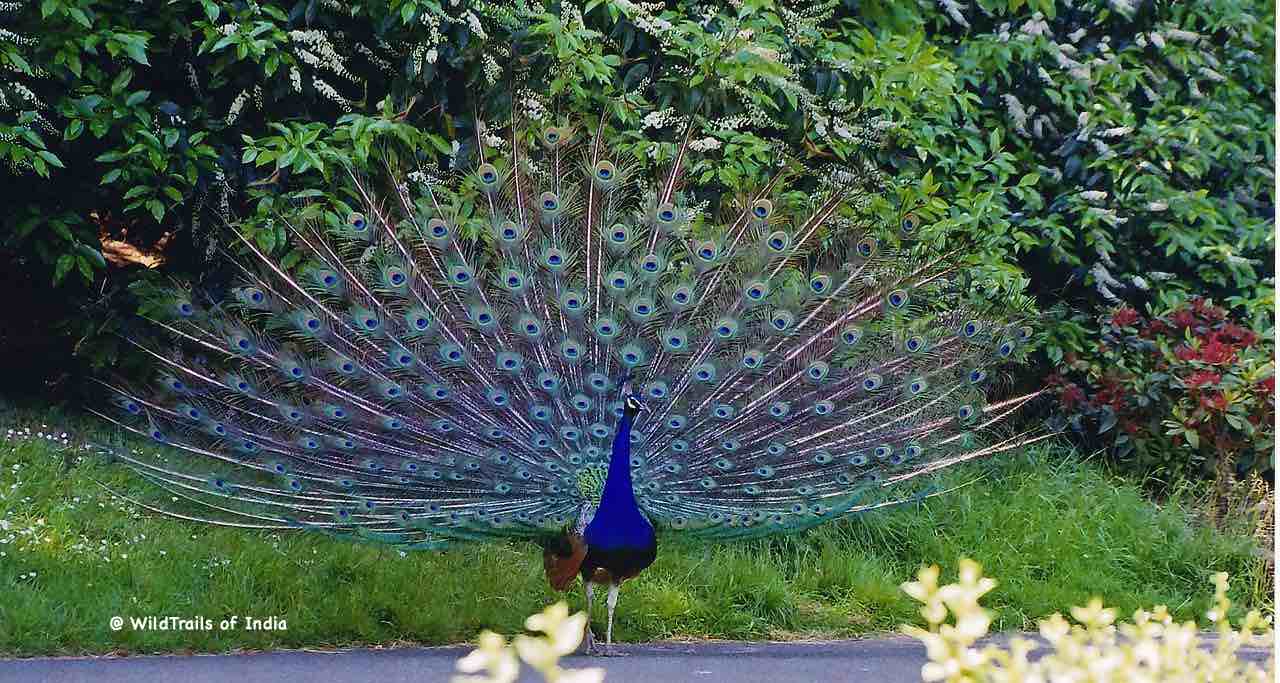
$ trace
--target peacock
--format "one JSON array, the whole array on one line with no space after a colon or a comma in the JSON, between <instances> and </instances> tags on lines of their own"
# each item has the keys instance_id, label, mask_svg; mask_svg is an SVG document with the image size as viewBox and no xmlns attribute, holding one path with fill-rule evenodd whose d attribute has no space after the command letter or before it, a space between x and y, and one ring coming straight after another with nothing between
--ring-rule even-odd
<instances>
[{"instance_id":1,"label":"peacock","mask_svg":"<svg viewBox=\"0 0 1280 683\"><path fill-rule=\"evenodd\" d=\"M514 110L497 125L478 119L447 159L433 151L347 165L324 200L278 215L292 249L285 258L235 228L234 282L203 290L176 282L154 290L140 313L146 330L126 337L156 366L153 377L102 379L110 404L95 413L123 429L167 446L168 458L114 454L180 502L178 508L137 501L148 509L195 521L239 528L303 529L415 550L436 550L479 539L523 539L541 545L548 582L568 591L581 576L589 614L597 585L607 589L606 654L620 585L654 563L660 535L715 542L794 532L893 503L904 483L957 463L1000 453L1043 437L1004 426L1037 392L1015 392L1010 365L1024 360L1035 334L1031 313L977 296L956 242L934 249L921 240L929 207L903 205L875 187L874 175L783 159L767 178L741 192L723 191L688 173L698 115L692 113L667 141L674 153L655 163L634 151L650 131L607 111L553 111L535 119Z\"/></svg>"}]
</instances>

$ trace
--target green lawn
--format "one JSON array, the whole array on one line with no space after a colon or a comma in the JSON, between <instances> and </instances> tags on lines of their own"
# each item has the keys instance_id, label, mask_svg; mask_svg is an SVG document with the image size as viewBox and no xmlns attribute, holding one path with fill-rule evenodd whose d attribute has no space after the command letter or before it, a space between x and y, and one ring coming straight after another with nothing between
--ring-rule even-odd
<instances>
[{"instance_id":1,"label":"green lawn","mask_svg":"<svg viewBox=\"0 0 1280 683\"><path fill-rule=\"evenodd\" d=\"M0 653L21 655L126 652L221 651L239 648L321 647L394 642L443 643L470 640L482 628L518 633L524 617L557 599L543 580L540 552L528 543L475 545L448 552L403 555L394 549L357 545L314 535L246 532L199 526L153 515L112 497L95 480L125 493L156 496L126 469L79 456L74 445L93 434L60 436L88 422L47 413L9 415L0 426ZM624 641L671 638L794 638L850 636L895 630L902 621L917 621L916 605L897 589L921 564L940 563L952 577L957 557L975 557L1000 584L986 602L997 614L995 629L1032 628L1034 619L1099 596L1126 615L1138 607L1166 603L1178 618L1201 617L1211 592L1209 576L1218 570L1232 573L1236 605L1273 611L1272 600L1252 587L1259 568L1249 539L1222 536L1188 524L1188 514L1174 502L1158 507L1145 499L1135 485L1107 476L1058 445L947 474L945 485L980 480L927 502L820 528L804 535L738 544L692 545L665 538L655 565L622 590L615 636ZM216 623L231 615L285 618L288 630L111 631L108 620L114 616L205 616ZM583 597L578 589L567 598L576 609Z\"/></svg>"}]
</instances>

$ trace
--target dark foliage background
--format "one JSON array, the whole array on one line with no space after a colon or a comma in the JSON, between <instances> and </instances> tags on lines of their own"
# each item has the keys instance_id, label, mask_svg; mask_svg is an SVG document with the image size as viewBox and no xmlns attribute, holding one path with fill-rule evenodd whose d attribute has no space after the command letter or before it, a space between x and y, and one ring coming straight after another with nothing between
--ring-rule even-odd
<instances>
[{"instance_id":1,"label":"dark foliage background","mask_svg":"<svg viewBox=\"0 0 1280 683\"><path fill-rule=\"evenodd\" d=\"M119 339L137 306L137 285L177 278L216 287L225 278L223 253L239 249L226 224L289 259L278 212L325 204L338 158L374 159L393 145L440 157L462 153L480 115L519 106L497 82L512 72L567 101L614 108L621 118L661 108L753 117L750 127L721 133L720 155L708 154L694 174L711 189L735 190L765 173L771 163L764 137L787 137L800 161L867 156L904 192L926 198L933 223L971 237L973 270L997 296L1030 293L1046 314L1043 367L1107 363L1101 343L1114 308L1124 305L1155 318L1194 296L1209 298L1252 329L1265 349L1274 349L1274 4L1255 0L1194 3L1118 0L833 1L820 3L583 2L459 3L436 0L249 2L235 1L19 0L0 4L0 145L7 210L0 219L0 282L9 296L0 310L3 382L11 394L76 401L94 373L138 363ZM841 133L842 121L889 130L889 145L874 148ZM636 83L653 81L654 101L636 101ZM756 48L740 49L732 37L749 30Z\"/></svg>"}]
</instances>

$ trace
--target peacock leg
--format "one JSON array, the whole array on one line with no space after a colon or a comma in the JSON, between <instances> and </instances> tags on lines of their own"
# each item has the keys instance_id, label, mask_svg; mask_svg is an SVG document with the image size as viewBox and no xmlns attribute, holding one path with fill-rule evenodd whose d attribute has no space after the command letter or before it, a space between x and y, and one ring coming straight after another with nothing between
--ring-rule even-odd
<instances>
[{"instance_id":1,"label":"peacock leg","mask_svg":"<svg viewBox=\"0 0 1280 683\"><path fill-rule=\"evenodd\" d=\"M595 653L595 642L591 627L591 618L594 593L594 585L589 581L584 581L586 604L587 622L585 628L584 641L584 654L591 655Z\"/></svg>"},{"instance_id":2,"label":"peacock leg","mask_svg":"<svg viewBox=\"0 0 1280 683\"><path fill-rule=\"evenodd\" d=\"M614 654L612 650L612 627L614 612L618 598L619 588L619 583L611 583L607 595L607 601L608 617L606 635L606 643L604 651L605 656L610 656Z\"/></svg>"}]
</instances>

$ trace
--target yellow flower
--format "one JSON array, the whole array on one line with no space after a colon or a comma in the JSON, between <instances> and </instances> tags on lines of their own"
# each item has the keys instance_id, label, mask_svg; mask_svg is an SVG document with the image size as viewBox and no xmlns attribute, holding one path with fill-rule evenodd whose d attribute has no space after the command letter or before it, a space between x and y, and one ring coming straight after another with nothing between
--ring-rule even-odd
<instances>
[{"instance_id":1,"label":"yellow flower","mask_svg":"<svg viewBox=\"0 0 1280 683\"><path fill-rule=\"evenodd\" d=\"M519 665L514 652L508 647L504 637L491 631L484 631L479 638L479 646L476 650L459 660L456 665L457 669L465 673L473 673L483 670L488 672L488 676L454 676L450 683L513 683L518 676Z\"/></svg>"}]
</instances>

